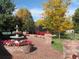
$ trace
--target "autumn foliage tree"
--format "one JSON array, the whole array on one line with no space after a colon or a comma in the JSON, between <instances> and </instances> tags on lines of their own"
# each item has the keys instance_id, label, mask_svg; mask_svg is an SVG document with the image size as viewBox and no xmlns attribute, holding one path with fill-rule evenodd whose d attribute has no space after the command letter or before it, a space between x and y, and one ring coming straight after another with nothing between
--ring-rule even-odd
<instances>
[{"instance_id":1,"label":"autumn foliage tree","mask_svg":"<svg viewBox=\"0 0 79 59\"><path fill-rule=\"evenodd\" d=\"M68 7L70 4L71 3L71 0L48 0L48 2L44 5L44 11L46 12L44 13L44 19L45 19L45 27L47 27L47 29L51 30L51 31L54 31L56 32L59 33L59 39L60 39L60 33L68 29L71 29L73 26L71 26L72 24L69 21L66 20L66 18L65 18L65 14L68 8ZM70 26L71 26L71 27Z\"/></svg>"},{"instance_id":2,"label":"autumn foliage tree","mask_svg":"<svg viewBox=\"0 0 79 59\"><path fill-rule=\"evenodd\" d=\"M35 29L35 25L31 14L26 8L23 8L19 9L16 13L16 17L19 19L17 19L20 24L20 29L23 31L27 31L31 33L34 33Z\"/></svg>"},{"instance_id":3,"label":"autumn foliage tree","mask_svg":"<svg viewBox=\"0 0 79 59\"><path fill-rule=\"evenodd\" d=\"M36 26L41 26L39 25L44 26L44 20L40 19L39 18L36 22Z\"/></svg>"},{"instance_id":4,"label":"autumn foliage tree","mask_svg":"<svg viewBox=\"0 0 79 59\"><path fill-rule=\"evenodd\" d=\"M35 22L36 30L39 31L45 31L45 27L44 29L45 25L44 27L45 24L45 20L41 19L39 19Z\"/></svg>"}]
</instances>

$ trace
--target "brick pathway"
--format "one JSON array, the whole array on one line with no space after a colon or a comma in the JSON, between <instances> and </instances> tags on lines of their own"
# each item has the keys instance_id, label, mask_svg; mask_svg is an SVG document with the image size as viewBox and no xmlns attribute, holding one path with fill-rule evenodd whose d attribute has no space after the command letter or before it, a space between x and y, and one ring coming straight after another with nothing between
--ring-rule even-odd
<instances>
[{"instance_id":1,"label":"brick pathway","mask_svg":"<svg viewBox=\"0 0 79 59\"><path fill-rule=\"evenodd\" d=\"M79 40L65 40L64 43L64 59L79 59ZM76 57L73 57L74 56Z\"/></svg>"},{"instance_id":2,"label":"brick pathway","mask_svg":"<svg viewBox=\"0 0 79 59\"><path fill-rule=\"evenodd\" d=\"M12 59L63 59L63 54L62 53L57 51L51 47L51 45L46 43L45 40L45 38L35 37L34 36L32 37L33 36L29 37L28 38L33 41L35 47L36 47L38 48L34 51L28 54L23 53L19 53L15 54L17 53L13 54L12 55Z\"/></svg>"}]
</instances>

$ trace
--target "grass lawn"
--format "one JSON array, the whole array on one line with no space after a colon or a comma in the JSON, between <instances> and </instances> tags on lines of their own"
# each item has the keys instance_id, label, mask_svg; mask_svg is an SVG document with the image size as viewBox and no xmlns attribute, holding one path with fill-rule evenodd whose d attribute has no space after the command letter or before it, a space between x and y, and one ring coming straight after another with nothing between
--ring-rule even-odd
<instances>
[{"instance_id":1,"label":"grass lawn","mask_svg":"<svg viewBox=\"0 0 79 59\"><path fill-rule=\"evenodd\" d=\"M75 39L73 34L69 34L68 37L69 38L57 39L59 38L54 38L52 39L54 43L52 43L52 47L57 50L61 52L63 52L63 40L69 39L67 40L71 39L69 40L74 39L72 40L76 39L79 40L79 34L75 33Z\"/></svg>"},{"instance_id":2,"label":"grass lawn","mask_svg":"<svg viewBox=\"0 0 79 59\"><path fill-rule=\"evenodd\" d=\"M53 48L61 52L63 52L63 42L62 41L64 40L60 39L61 40L53 38L53 42L55 43L52 43Z\"/></svg>"},{"instance_id":3,"label":"grass lawn","mask_svg":"<svg viewBox=\"0 0 79 59\"><path fill-rule=\"evenodd\" d=\"M76 33L75 35L75 39L78 39L79 41L79 34Z\"/></svg>"},{"instance_id":4,"label":"grass lawn","mask_svg":"<svg viewBox=\"0 0 79 59\"><path fill-rule=\"evenodd\" d=\"M79 40L79 34L75 33L75 37L74 34L68 34L67 37L68 39L72 39L75 40L73 39Z\"/></svg>"}]
</instances>

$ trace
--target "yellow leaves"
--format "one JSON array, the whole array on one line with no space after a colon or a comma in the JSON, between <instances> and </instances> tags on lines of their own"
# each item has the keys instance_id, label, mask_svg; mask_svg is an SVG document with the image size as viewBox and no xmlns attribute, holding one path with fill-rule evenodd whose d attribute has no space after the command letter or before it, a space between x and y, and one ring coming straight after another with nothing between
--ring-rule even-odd
<instances>
[{"instance_id":1,"label":"yellow leaves","mask_svg":"<svg viewBox=\"0 0 79 59\"><path fill-rule=\"evenodd\" d=\"M59 16L55 16L54 19L59 20L61 18Z\"/></svg>"},{"instance_id":2,"label":"yellow leaves","mask_svg":"<svg viewBox=\"0 0 79 59\"><path fill-rule=\"evenodd\" d=\"M66 30L62 27L64 26L60 26L59 28L59 32L62 32Z\"/></svg>"},{"instance_id":3,"label":"yellow leaves","mask_svg":"<svg viewBox=\"0 0 79 59\"><path fill-rule=\"evenodd\" d=\"M53 4L53 6L58 7L60 6L61 2L61 0L52 0Z\"/></svg>"},{"instance_id":4,"label":"yellow leaves","mask_svg":"<svg viewBox=\"0 0 79 59\"><path fill-rule=\"evenodd\" d=\"M57 14L63 17L66 11L65 12L65 8L62 8L62 7L56 10L56 12Z\"/></svg>"},{"instance_id":5,"label":"yellow leaves","mask_svg":"<svg viewBox=\"0 0 79 59\"><path fill-rule=\"evenodd\" d=\"M67 30L65 29L69 29L73 28L73 25L69 22L64 20L66 19L64 17L67 10L68 4L70 3L69 0L48 0L48 2L45 6L45 10L44 8L45 12L45 16L46 24L49 24L47 25L50 30L53 29L55 30L53 31L56 31L61 32ZM47 20L46 18L47 16Z\"/></svg>"},{"instance_id":6,"label":"yellow leaves","mask_svg":"<svg viewBox=\"0 0 79 59\"><path fill-rule=\"evenodd\" d=\"M49 7L50 4L49 3L44 3L44 9L50 8Z\"/></svg>"},{"instance_id":7,"label":"yellow leaves","mask_svg":"<svg viewBox=\"0 0 79 59\"><path fill-rule=\"evenodd\" d=\"M52 11L50 9L45 11L46 16L51 16L52 14L51 15Z\"/></svg>"},{"instance_id":8,"label":"yellow leaves","mask_svg":"<svg viewBox=\"0 0 79 59\"><path fill-rule=\"evenodd\" d=\"M65 31L69 29L72 29L74 27L73 23L72 23L68 21L64 21L64 23L63 21L59 27L58 26L58 31L61 32Z\"/></svg>"},{"instance_id":9,"label":"yellow leaves","mask_svg":"<svg viewBox=\"0 0 79 59\"><path fill-rule=\"evenodd\" d=\"M27 9L21 8L23 9L19 9L16 13L16 16L20 18L26 18L24 17L28 16L29 13Z\"/></svg>"},{"instance_id":10,"label":"yellow leaves","mask_svg":"<svg viewBox=\"0 0 79 59\"><path fill-rule=\"evenodd\" d=\"M68 21L64 21L62 24L63 28L67 30L68 29L72 29L74 27L73 23L72 23Z\"/></svg>"},{"instance_id":11,"label":"yellow leaves","mask_svg":"<svg viewBox=\"0 0 79 59\"><path fill-rule=\"evenodd\" d=\"M39 19L39 20L36 21L36 26L40 26L39 25L43 26L44 24L44 20Z\"/></svg>"}]
</instances>

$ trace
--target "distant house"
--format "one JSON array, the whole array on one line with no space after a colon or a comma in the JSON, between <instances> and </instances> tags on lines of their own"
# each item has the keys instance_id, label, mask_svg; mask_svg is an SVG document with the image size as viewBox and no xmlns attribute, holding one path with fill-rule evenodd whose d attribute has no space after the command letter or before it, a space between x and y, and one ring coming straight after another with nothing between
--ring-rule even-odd
<instances>
[{"instance_id":1,"label":"distant house","mask_svg":"<svg viewBox=\"0 0 79 59\"><path fill-rule=\"evenodd\" d=\"M74 33L74 30L72 29L70 30L66 30L66 32L67 34Z\"/></svg>"}]
</instances>

